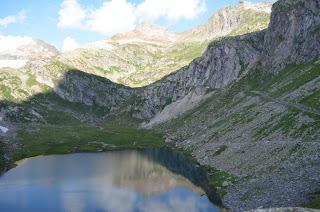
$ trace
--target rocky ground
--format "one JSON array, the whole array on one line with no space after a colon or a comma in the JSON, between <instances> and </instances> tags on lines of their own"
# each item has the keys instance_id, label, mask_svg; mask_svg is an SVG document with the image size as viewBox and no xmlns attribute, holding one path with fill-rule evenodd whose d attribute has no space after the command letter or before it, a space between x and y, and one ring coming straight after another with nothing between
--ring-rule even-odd
<instances>
[{"instance_id":1,"label":"rocky ground","mask_svg":"<svg viewBox=\"0 0 320 212\"><path fill-rule=\"evenodd\" d=\"M304 65L287 69L283 76L271 77L263 83L258 83L258 88L254 85L247 87L251 80L243 79L223 91L217 91L204 103L197 108L176 119L158 126L160 131L167 132L167 141L191 153L203 165L207 165L234 175L238 179L233 182L226 182L221 184L221 191L228 190L223 197L224 204L237 211L241 211L254 208L274 206L278 207L287 206L298 206L307 201L311 194L319 191L320 187L320 154L319 107L317 103L319 99L320 71L319 60ZM301 76L308 76L312 78L302 80ZM263 94L255 89L265 90ZM266 84L270 89L264 89Z\"/></svg>"},{"instance_id":2,"label":"rocky ground","mask_svg":"<svg viewBox=\"0 0 320 212\"><path fill-rule=\"evenodd\" d=\"M299 206L307 201L311 194L320 191L320 120L320 59L319 0L280 0L274 4L271 21L268 29L236 37L219 39L211 43L201 58L196 59L190 64L156 82L152 78L149 86L135 89L120 85L102 77L76 70L77 60L73 65L56 57L29 62L27 66L19 70L1 69L0 115L3 119L0 124L10 130L16 129L17 135L13 136L24 148L18 158L28 157L41 154L64 153L79 151L101 151L119 147L134 148L150 146L163 146L161 135L166 134L166 141L192 155L202 164L211 168L212 182L218 189L225 205L235 211L249 210L260 207L286 207ZM9 157L8 142L2 138L2 149L5 153L2 161ZM93 60L89 53L80 51L89 61ZM125 49L132 55L136 47ZM77 67L91 73L90 68ZM200 28L206 32L211 27ZM153 128L151 131L137 128Z\"/></svg>"}]
</instances>

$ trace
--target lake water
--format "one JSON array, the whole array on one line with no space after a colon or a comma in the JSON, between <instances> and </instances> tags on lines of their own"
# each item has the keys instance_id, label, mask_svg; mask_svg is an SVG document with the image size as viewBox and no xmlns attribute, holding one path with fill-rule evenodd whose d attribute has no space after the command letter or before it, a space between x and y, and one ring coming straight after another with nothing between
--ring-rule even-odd
<instances>
[{"instance_id":1,"label":"lake water","mask_svg":"<svg viewBox=\"0 0 320 212\"><path fill-rule=\"evenodd\" d=\"M128 151L118 151L102 153L87 153L64 155L42 156L24 160L19 162L18 166L0 177L0 211L7 212L16 211L49 212L66 211L70 212L95 211L126 212L130 211L163 212L170 211L174 212L213 211L219 211L218 207L212 204L201 187L206 184L207 177L203 169L194 165L189 159L180 154L167 150L154 150ZM214 202L215 197L210 197Z\"/></svg>"}]
</instances>

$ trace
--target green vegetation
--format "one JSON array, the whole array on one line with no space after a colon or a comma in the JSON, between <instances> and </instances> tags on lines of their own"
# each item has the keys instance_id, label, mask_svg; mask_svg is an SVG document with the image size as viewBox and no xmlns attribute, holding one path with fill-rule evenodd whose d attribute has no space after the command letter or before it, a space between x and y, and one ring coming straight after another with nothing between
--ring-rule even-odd
<instances>
[{"instance_id":1,"label":"green vegetation","mask_svg":"<svg viewBox=\"0 0 320 212\"><path fill-rule=\"evenodd\" d=\"M279 86L279 87L275 93L274 91L271 95L277 97L290 92L309 82L314 79L320 75L320 65L316 65L312 64L308 63L310 64L302 65L297 65L293 67L290 67L281 72L279 75L281 74L281 77L285 77L285 82L289 82L287 83L283 83L284 85ZM278 79L279 78L277 74L277 76L274 80ZM284 79L280 79L278 80L283 80L284 82ZM277 81L280 82L282 81Z\"/></svg>"},{"instance_id":2,"label":"green vegetation","mask_svg":"<svg viewBox=\"0 0 320 212\"><path fill-rule=\"evenodd\" d=\"M37 79L36 81L36 76L34 75L30 75L26 83L28 85L26 86L32 87L34 85L38 84Z\"/></svg>"},{"instance_id":3,"label":"green vegetation","mask_svg":"<svg viewBox=\"0 0 320 212\"><path fill-rule=\"evenodd\" d=\"M291 92L295 90L304 85L312 80L316 79L320 74L320 64L315 63L315 59L306 64L294 65L290 65L288 66L280 72L274 75L263 72L257 71L259 70L254 71L240 81L245 85L247 85L248 90L255 90L266 91L273 97L279 97ZM311 96L311 101L312 101L315 96ZM318 93L314 95L319 95Z\"/></svg>"},{"instance_id":4,"label":"green vegetation","mask_svg":"<svg viewBox=\"0 0 320 212\"><path fill-rule=\"evenodd\" d=\"M110 66L108 70L109 73L114 73L121 72L121 68L116 66Z\"/></svg>"},{"instance_id":5,"label":"green vegetation","mask_svg":"<svg viewBox=\"0 0 320 212\"><path fill-rule=\"evenodd\" d=\"M3 97L5 99L11 99L13 98L11 94L11 89L8 87L4 85L0 85L0 90L1 94L0 94L1 96L0 97Z\"/></svg>"},{"instance_id":6,"label":"green vegetation","mask_svg":"<svg viewBox=\"0 0 320 212\"><path fill-rule=\"evenodd\" d=\"M102 73L105 73L107 71L103 68L98 66L94 66L95 68L96 69Z\"/></svg>"},{"instance_id":7,"label":"green vegetation","mask_svg":"<svg viewBox=\"0 0 320 212\"><path fill-rule=\"evenodd\" d=\"M289 155L296 154L294 153L298 152L301 147L301 144L299 143L295 145L294 144L294 148L293 146L289 151Z\"/></svg>"},{"instance_id":8,"label":"green vegetation","mask_svg":"<svg viewBox=\"0 0 320 212\"><path fill-rule=\"evenodd\" d=\"M81 103L71 102L65 100L61 98L50 88L43 86L44 93L35 95L24 101L18 103L13 101L7 95L5 101L0 101L0 108L7 110L7 119L19 125L16 139L22 146L21 150L16 154L14 160L19 160L25 158L39 155L56 154L62 154L76 152L92 152L122 149L157 147L164 147L163 135L150 130L141 130L136 127L135 121L127 114L123 114L116 117L108 117L106 121L102 121L109 113L110 108L106 107L88 106ZM0 157L0 171L6 167L5 161ZM28 83L30 86L34 84L34 78L30 76ZM1 94L11 94L11 89ZM88 77L86 73L83 77ZM8 89L4 85L3 89Z\"/></svg>"},{"instance_id":9,"label":"green vegetation","mask_svg":"<svg viewBox=\"0 0 320 212\"><path fill-rule=\"evenodd\" d=\"M277 123L271 130L271 132L273 132L278 129L281 129L283 133L287 134L294 128L295 122L296 118L295 120L296 113L292 112L294 113L289 113L285 115L283 115L279 121Z\"/></svg>"},{"instance_id":10,"label":"green vegetation","mask_svg":"<svg viewBox=\"0 0 320 212\"><path fill-rule=\"evenodd\" d=\"M51 115L48 121L57 124L32 125L32 130L28 129L23 129L18 132L18 140L23 146L22 151L17 155L17 159L21 159L38 155L57 154L61 154L75 152L92 152L109 150L138 148L157 147L163 147L164 145L163 139L161 134L157 134L152 131L146 130L140 130L134 127L123 126L109 123L104 123L98 126L91 125L80 122L67 113L57 113L50 111ZM55 117L57 120L52 121Z\"/></svg>"},{"instance_id":11,"label":"green vegetation","mask_svg":"<svg viewBox=\"0 0 320 212\"><path fill-rule=\"evenodd\" d=\"M259 30L267 28L270 20L270 14L262 12L258 12L253 10L243 10L242 12L241 10L242 20L243 20L240 26L232 31L229 35L230 36L234 36L246 34L252 32L259 31Z\"/></svg>"},{"instance_id":12,"label":"green vegetation","mask_svg":"<svg viewBox=\"0 0 320 212\"><path fill-rule=\"evenodd\" d=\"M226 145L221 145L218 149L212 156L213 157L215 157L219 155L227 149L229 147Z\"/></svg>"},{"instance_id":13,"label":"green vegetation","mask_svg":"<svg viewBox=\"0 0 320 212\"><path fill-rule=\"evenodd\" d=\"M303 206L303 207L315 209L320 209L320 192L316 193L311 196L311 198L310 202L309 202L304 205Z\"/></svg>"},{"instance_id":14,"label":"green vegetation","mask_svg":"<svg viewBox=\"0 0 320 212\"><path fill-rule=\"evenodd\" d=\"M175 48L171 51L165 54L167 57L171 58L177 63L186 62L187 65L189 63L196 58L200 57L203 52L206 48L208 44L208 42L193 42L195 43L184 44L180 47L177 47Z\"/></svg>"},{"instance_id":15,"label":"green vegetation","mask_svg":"<svg viewBox=\"0 0 320 212\"><path fill-rule=\"evenodd\" d=\"M207 167L210 178L209 185L214 187L218 189L218 191L219 195L223 196L226 195L226 187L238 181L240 179L236 176L231 174L224 171L219 170L211 167Z\"/></svg>"},{"instance_id":16,"label":"green vegetation","mask_svg":"<svg viewBox=\"0 0 320 212\"><path fill-rule=\"evenodd\" d=\"M62 110L65 108L69 108L74 111L81 114L88 114L98 116L102 116L106 115L109 111L109 108L96 106L93 107L82 104L77 102L73 102L67 101L61 98L51 90L49 90L44 94L40 96L39 96L35 99L29 101L34 101L36 102L41 101L53 103L57 109L61 109ZM58 121L59 115L52 118L52 113L49 113L47 119L51 119L52 122L53 120L53 124L56 124L63 123L63 122Z\"/></svg>"},{"instance_id":17,"label":"green vegetation","mask_svg":"<svg viewBox=\"0 0 320 212\"><path fill-rule=\"evenodd\" d=\"M307 106L312 107L317 110L320 111L320 90L318 90L316 91L311 94L307 96L306 96L299 101L299 103L303 104Z\"/></svg>"},{"instance_id":18,"label":"green vegetation","mask_svg":"<svg viewBox=\"0 0 320 212\"><path fill-rule=\"evenodd\" d=\"M265 185L259 185L261 186L257 186L249 190L240 197L240 200L244 202L245 202L251 198L255 197L255 198L260 195L264 192L269 189L269 186Z\"/></svg>"},{"instance_id":19,"label":"green vegetation","mask_svg":"<svg viewBox=\"0 0 320 212\"><path fill-rule=\"evenodd\" d=\"M162 111L168 104L169 106L172 102L172 97L166 97L166 99L165 103L162 108Z\"/></svg>"}]
</instances>

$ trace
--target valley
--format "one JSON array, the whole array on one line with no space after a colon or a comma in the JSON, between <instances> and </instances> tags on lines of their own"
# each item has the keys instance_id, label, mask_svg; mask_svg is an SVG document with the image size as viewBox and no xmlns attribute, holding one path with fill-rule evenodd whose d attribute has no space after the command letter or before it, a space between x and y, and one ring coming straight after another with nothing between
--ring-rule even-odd
<instances>
[{"instance_id":1,"label":"valley","mask_svg":"<svg viewBox=\"0 0 320 212\"><path fill-rule=\"evenodd\" d=\"M85 46L70 52L31 59L23 67L16 69L7 67L0 69L0 125L9 130L0 134L0 169L4 171L12 167L15 161L33 156L85 152L100 152L112 150L157 148L170 147L190 156L209 171L211 183L217 190L225 207L235 211L244 211L258 208L295 207L311 206L317 208L320 175L320 0L279 0L273 4L271 13L271 3L240 3L235 6L221 9L204 25L183 33L173 33L158 26L143 24L132 32L116 35L110 39Z\"/></svg>"}]
</instances>

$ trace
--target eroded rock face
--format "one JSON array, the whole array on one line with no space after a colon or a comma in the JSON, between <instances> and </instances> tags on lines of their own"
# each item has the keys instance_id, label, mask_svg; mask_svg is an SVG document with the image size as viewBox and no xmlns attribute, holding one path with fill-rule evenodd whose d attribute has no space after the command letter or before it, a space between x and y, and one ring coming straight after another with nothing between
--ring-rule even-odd
<instances>
[{"instance_id":1,"label":"eroded rock face","mask_svg":"<svg viewBox=\"0 0 320 212\"><path fill-rule=\"evenodd\" d=\"M264 50L261 61L261 68L270 72L277 72L289 64L297 64L304 63L320 54L320 0L280 0L273 5L271 21L264 40Z\"/></svg>"},{"instance_id":2,"label":"eroded rock face","mask_svg":"<svg viewBox=\"0 0 320 212\"><path fill-rule=\"evenodd\" d=\"M208 22L193 29L185 32L181 34L180 41L186 40L191 41L198 41L209 40L216 37L220 37L225 36L229 34L234 35L238 35L257 31L265 29L269 22L272 4L273 3L268 2L264 2L254 3L243 1L245 2L241 2L235 7L230 6L222 8L209 18Z\"/></svg>"},{"instance_id":3,"label":"eroded rock face","mask_svg":"<svg viewBox=\"0 0 320 212\"><path fill-rule=\"evenodd\" d=\"M320 54L320 0L282 0L273 5L273 10L270 26L267 30L227 40L212 43L208 48L201 58L194 61L188 66L180 70L161 81L148 86L143 92L146 99L145 103L141 106L140 112L136 113L136 117L150 119L160 112L166 105L169 99L173 102L181 99L187 95L196 88L202 90L207 90L223 88L241 77L241 73L253 68L271 72L277 72L289 64L297 64L306 62Z\"/></svg>"},{"instance_id":4,"label":"eroded rock face","mask_svg":"<svg viewBox=\"0 0 320 212\"><path fill-rule=\"evenodd\" d=\"M183 98L191 92L196 90L204 92L225 87L235 80L250 67L254 64L262 52L264 31L248 35L212 43L207 49L201 58L194 60L189 66L185 67L162 80L151 85L142 90L142 95L145 100L135 115L139 118L147 119L151 118L157 114L167 105Z\"/></svg>"},{"instance_id":5,"label":"eroded rock face","mask_svg":"<svg viewBox=\"0 0 320 212\"><path fill-rule=\"evenodd\" d=\"M134 90L125 87L114 83L104 78L88 74L78 71L68 71L64 77L55 88L55 92L62 98L71 102L76 102L83 103L86 105L93 105L111 108L116 105L119 105L128 99L134 92Z\"/></svg>"},{"instance_id":6,"label":"eroded rock face","mask_svg":"<svg viewBox=\"0 0 320 212\"><path fill-rule=\"evenodd\" d=\"M204 95L212 90L224 88L233 82L241 78L241 76L249 70L257 67L267 71L276 72L288 64L293 63L302 63L319 54L319 22L320 24L319 0L309 0L305 1L295 0L293 1L283 0L276 3L273 7L272 19L269 28L265 31L258 32L233 38L212 42L201 57L195 60L189 65L173 73L161 80L145 87L133 90L118 85L109 81L106 84L97 82L97 86L89 80L78 77L64 79L62 84L55 89L58 94L65 99L74 102L80 102L90 105L96 104L100 106L112 107L127 100L130 95L138 95L138 101L135 106L134 117L136 118L149 120L156 116L161 120L168 120L161 117L161 113L166 106L178 101L187 103L194 102L192 98L187 101L180 101L184 98L194 92ZM165 116L170 117L170 110L166 109ZM194 99L199 99L195 95L191 95ZM174 110L172 110L172 117L175 117ZM182 108L188 108L180 104L178 105ZM262 13L266 7L261 8Z\"/></svg>"}]
</instances>

